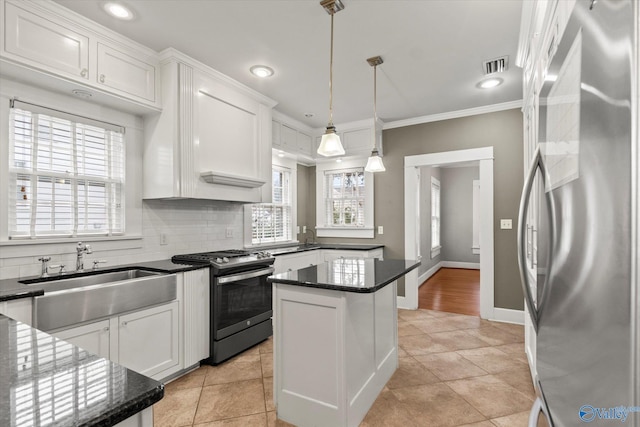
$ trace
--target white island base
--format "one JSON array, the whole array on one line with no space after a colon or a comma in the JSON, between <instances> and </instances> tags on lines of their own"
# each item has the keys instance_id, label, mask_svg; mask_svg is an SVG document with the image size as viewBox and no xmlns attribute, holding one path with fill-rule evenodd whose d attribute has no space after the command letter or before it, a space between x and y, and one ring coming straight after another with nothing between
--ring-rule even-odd
<instances>
[{"instance_id":1,"label":"white island base","mask_svg":"<svg viewBox=\"0 0 640 427\"><path fill-rule=\"evenodd\" d=\"M309 426L358 426L398 366L396 286L395 281L374 292L368 293L350 292L277 283L274 279L274 400L278 418L300 427Z\"/></svg>"}]
</instances>

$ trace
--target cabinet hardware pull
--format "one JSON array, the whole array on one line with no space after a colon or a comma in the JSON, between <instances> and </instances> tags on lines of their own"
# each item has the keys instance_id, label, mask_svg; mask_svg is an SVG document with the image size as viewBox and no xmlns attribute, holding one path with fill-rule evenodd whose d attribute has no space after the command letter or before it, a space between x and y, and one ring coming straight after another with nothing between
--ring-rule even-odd
<instances>
[{"instance_id":1,"label":"cabinet hardware pull","mask_svg":"<svg viewBox=\"0 0 640 427\"><path fill-rule=\"evenodd\" d=\"M105 82L105 75L103 74L102 73L99 77L100 82L103 83Z\"/></svg>"},{"instance_id":2,"label":"cabinet hardware pull","mask_svg":"<svg viewBox=\"0 0 640 427\"><path fill-rule=\"evenodd\" d=\"M120 324L123 326L127 326L128 322L126 321L124 321Z\"/></svg>"},{"instance_id":3,"label":"cabinet hardware pull","mask_svg":"<svg viewBox=\"0 0 640 427\"><path fill-rule=\"evenodd\" d=\"M85 68L84 67L81 71L81 73L80 73L82 77L86 77L88 73L88 70Z\"/></svg>"},{"instance_id":4,"label":"cabinet hardware pull","mask_svg":"<svg viewBox=\"0 0 640 427\"><path fill-rule=\"evenodd\" d=\"M105 332L109 331L109 327L104 327L103 330Z\"/></svg>"}]
</instances>

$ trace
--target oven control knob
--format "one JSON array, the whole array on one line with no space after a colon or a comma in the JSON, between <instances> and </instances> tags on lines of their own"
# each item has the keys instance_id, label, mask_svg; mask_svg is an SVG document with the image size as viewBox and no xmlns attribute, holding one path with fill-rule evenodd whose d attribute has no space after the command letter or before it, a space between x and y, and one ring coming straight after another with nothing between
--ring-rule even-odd
<instances>
[{"instance_id":1,"label":"oven control knob","mask_svg":"<svg viewBox=\"0 0 640 427\"><path fill-rule=\"evenodd\" d=\"M265 257L265 252L261 251L260 252L256 252L258 253L256 254L258 259L261 259Z\"/></svg>"},{"instance_id":2,"label":"oven control knob","mask_svg":"<svg viewBox=\"0 0 640 427\"><path fill-rule=\"evenodd\" d=\"M271 253L267 252L265 252L264 255L265 258L268 258L272 256Z\"/></svg>"},{"instance_id":3,"label":"oven control knob","mask_svg":"<svg viewBox=\"0 0 640 427\"><path fill-rule=\"evenodd\" d=\"M220 263L224 262L223 261L223 259L221 258L217 258L216 257L215 262Z\"/></svg>"},{"instance_id":4,"label":"oven control knob","mask_svg":"<svg viewBox=\"0 0 640 427\"><path fill-rule=\"evenodd\" d=\"M222 260L223 263L227 263L229 262L229 258L225 257L223 257Z\"/></svg>"}]
</instances>

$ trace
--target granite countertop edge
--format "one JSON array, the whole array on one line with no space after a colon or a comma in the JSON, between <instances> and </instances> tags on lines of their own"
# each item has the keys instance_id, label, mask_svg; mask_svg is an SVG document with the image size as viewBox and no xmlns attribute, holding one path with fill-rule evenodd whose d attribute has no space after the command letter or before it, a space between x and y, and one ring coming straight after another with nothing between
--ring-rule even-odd
<instances>
[{"instance_id":1,"label":"granite countertop edge","mask_svg":"<svg viewBox=\"0 0 640 427\"><path fill-rule=\"evenodd\" d=\"M0 280L0 302L15 300L25 298L29 298L44 295L45 291L43 287L44 283L27 285L19 282L19 281L37 278L37 276L7 279ZM173 263L171 260L159 260L157 261L141 262L102 268L96 271L101 272L119 271L127 269L138 268L150 271L165 273L170 274L195 270L210 267L206 264L196 265L190 265ZM86 269L87 274L91 274L92 270ZM68 277L74 277L70 273ZM52 280L56 280L54 275Z\"/></svg>"},{"instance_id":2,"label":"granite countertop edge","mask_svg":"<svg viewBox=\"0 0 640 427\"><path fill-rule=\"evenodd\" d=\"M420 261L416 261L412 266L404 268L404 269L380 282L371 287L355 287L343 286L332 284L285 279L273 277L266 278L269 283L278 283L313 288L347 292L356 293L373 293L379 290L413 270L417 268L421 263Z\"/></svg>"},{"instance_id":3,"label":"granite countertop edge","mask_svg":"<svg viewBox=\"0 0 640 427\"><path fill-rule=\"evenodd\" d=\"M164 396L164 384L160 384L153 389L134 399L128 401L120 406L100 415L87 423L81 424L81 426L102 427L109 427L121 422L132 416L137 414L161 400Z\"/></svg>"},{"instance_id":4,"label":"granite countertop edge","mask_svg":"<svg viewBox=\"0 0 640 427\"><path fill-rule=\"evenodd\" d=\"M271 252L273 256L287 255L321 249L338 250L343 250L366 251L380 248L384 248L384 244L337 244L316 243L302 244L287 246L264 247L259 249Z\"/></svg>"}]
</instances>

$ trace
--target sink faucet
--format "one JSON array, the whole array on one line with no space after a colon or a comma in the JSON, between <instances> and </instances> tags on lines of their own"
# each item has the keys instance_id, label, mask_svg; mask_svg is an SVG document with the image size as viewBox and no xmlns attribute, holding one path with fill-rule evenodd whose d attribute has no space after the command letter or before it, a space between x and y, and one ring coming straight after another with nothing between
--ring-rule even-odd
<instances>
[{"instance_id":1,"label":"sink faucet","mask_svg":"<svg viewBox=\"0 0 640 427\"><path fill-rule=\"evenodd\" d=\"M42 262L41 269L41 275L40 277L44 278L49 276L48 273L48 268L47 264L51 259L51 257L42 257L37 260Z\"/></svg>"},{"instance_id":2,"label":"sink faucet","mask_svg":"<svg viewBox=\"0 0 640 427\"><path fill-rule=\"evenodd\" d=\"M76 247L77 251L76 270L76 271L80 272L84 270L84 255L85 253L90 254L92 253L91 246L87 244L83 244L82 242L78 242Z\"/></svg>"},{"instance_id":3,"label":"sink faucet","mask_svg":"<svg viewBox=\"0 0 640 427\"><path fill-rule=\"evenodd\" d=\"M308 237L305 240L305 244L311 243L315 243L315 230L314 232L311 228L307 228L306 234L307 233L312 233L313 237L310 243Z\"/></svg>"}]
</instances>

